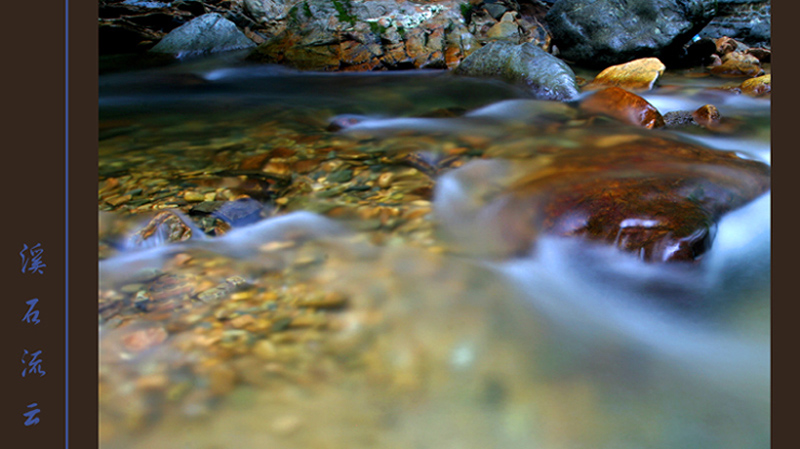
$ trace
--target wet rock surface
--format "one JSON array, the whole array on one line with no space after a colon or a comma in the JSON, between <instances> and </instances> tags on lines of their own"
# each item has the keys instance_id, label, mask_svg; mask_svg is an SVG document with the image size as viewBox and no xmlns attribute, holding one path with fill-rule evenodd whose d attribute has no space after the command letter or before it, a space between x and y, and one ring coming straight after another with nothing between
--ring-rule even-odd
<instances>
[{"instance_id":1,"label":"wet rock surface","mask_svg":"<svg viewBox=\"0 0 800 449\"><path fill-rule=\"evenodd\" d=\"M745 80L740 87L742 93L747 95L756 96L761 96L769 94L771 91L771 74Z\"/></svg>"},{"instance_id":2,"label":"wet rock surface","mask_svg":"<svg viewBox=\"0 0 800 449\"><path fill-rule=\"evenodd\" d=\"M536 98L543 99L564 101L574 99L578 93L574 72L561 60L547 53L540 48L530 43L516 45L506 42L492 42L472 54L459 65L455 72L460 75L495 78L527 87L533 93Z\"/></svg>"},{"instance_id":3,"label":"wet rock surface","mask_svg":"<svg viewBox=\"0 0 800 449\"><path fill-rule=\"evenodd\" d=\"M641 97L626 90L618 87L608 87L596 92L580 102L580 108L588 113L608 115L628 124L651 129L664 126L664 120L658 110Z\"/></svg>"},{"instance_id":4,"label":"wet rock surface","mask_svg":"<svg viewBox=\"0 0 800 449\"><path fill-rule=\"evenodd\" d=\"M714 224L722 214L739 207L767 191L769 187L769 167L761 163L742 159L731 153L721 153L682 143L654 138L633 138L632 142L561 151L531 162L529 172L521 174L505 195L498 200L499 214L508 225L504 233L511 247L521 254L528 252L534 236L540 233L577 237L602 241L638 255L643 260L660 262L697 260L713 243Z\"/></svg>"},{"instance_id":5,"label":"wet rock surface","mask_svg":"<svg viewBox=\"0 0 800 449\"><path fill-rule=\"evenodd\" d=\"M708 129L725 129L720 127L722 117L717 107L710 104L699 107L696 111L671 111L663 115L666 128L678 128L691 125L704 127Z\"/></svg>"},{"instance_id":6,"label":"wet rock surface","mask_svg":"<svg viewBox=\"0 0 800 449\"><path fill-rule=\"evenodd\" d=\"M553 5L545 18L552 34L554 43L559 49L563 58L588 67L602 67L626 62L636 58L649 57L662 57L678 50L705 26L716 15L716 0L704 0L677 1L673 0L638 0L634 2L620 2L609 0L561 0Z\"/></svg>"},{"instance_id":7,"label":"wet rock surface","mask_svg":"<svg viewBox=\"0 0 800 449\"><path fill-rule=\"evenodd\" d=\"M642 58L627 63L609 67L600 72L593 81L584 87L585 90L599 89L605 87L616 86L631 91L643 91L652 89L660 76L664 73L665 67L663 63L656 58Z\"/></svg>"},{"instance_id":8,"label":"wet rock surface","mask_svg":"<svg viewBox=\"0 0 800 449\"><path fill-rule=\"evenodd\" d=\"M710 72L716 76L731 77L755 77L763 75L764 71L761 67L760 62L756 56L740 51L730 51L722 56L720 64L711 67Z\"/></svg>"}]
</instances>

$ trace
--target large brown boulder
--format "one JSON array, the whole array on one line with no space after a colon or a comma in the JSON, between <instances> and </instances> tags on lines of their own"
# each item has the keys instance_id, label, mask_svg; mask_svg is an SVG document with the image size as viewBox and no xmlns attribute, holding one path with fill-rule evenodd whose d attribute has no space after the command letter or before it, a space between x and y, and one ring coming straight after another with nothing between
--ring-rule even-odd
<instances>
[{"instance_id":1,"label":"large brown boulder","mask_svg":"<svg viewBox=\"0 0 800 449\"><path fill-rule=\"evenodd\" d=\"M768 191L770 187L770 167L760 162L743 159L730 152L714 150L641 132L626 134L599 135L593 140L572 148L540 148L528 157L515 156L513 163L481 161L458 170L441 183L453 190L453 178L461 185L457 191L468 192L449 204L440 204L446 232L462 227L464 223L478 223L481 237L489 242L496 256L524 255L529 252L539 234L578 238L612 245L649 262L689 262L699 259L713 243L715 224L724 214L742 206ZM445 222L454 211L461 211L457 224Z\"/></svg>"}]
</instances>

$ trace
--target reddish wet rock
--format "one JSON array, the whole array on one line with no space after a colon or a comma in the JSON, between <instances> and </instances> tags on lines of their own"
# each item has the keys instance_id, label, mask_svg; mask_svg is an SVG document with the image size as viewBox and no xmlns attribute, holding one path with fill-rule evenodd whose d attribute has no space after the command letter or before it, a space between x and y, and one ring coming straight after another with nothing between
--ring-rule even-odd
<instances>
[{"instance_id":1,"label":"reddish wet rock","mask_svg":"<svg viewBox=\"0 0 800 449\"><path fill-rule=\"evenodd\" d=\"M714 223L725 213L742 206L768 190L770 186L770 168L763 163L742 159L730 152L722 152L659 138L634 138L634 140L604 147L600 145L560 151L532 165L534 170L521 176L511 187L510 194L502 199L503 205L500 214L506 227L504 234L511 246L521 253L526 252L537 233L577 237L604 242L636 254L643 260L657 262L690 261L698 259L712 244Z\"/></svg>"},{"instance_id":2,"label":"reddish wet rock","mask_svg":"<svg viewBox=\"0 0 800 449\"><path fill-rule=\"evenodd\" d=\"M699 108L692 113L692 117L695 122L701 126L708 127L718 125L720 122L721 115L718 109L714 105L708 104Z\"/></svg>"},{"instance_id":3,"label":"reddish wet rock","mask_svg":"<svg viewBox=\"0 0 800 449\"><path fill-rule=\"evenodd\" d=\"M661 127L665 124L663 118L656 108L641 97L618 87L610 87L599 91L582 102L579 107L586 112L594 114L601 114L610 116L624 122L649 129Z\"/></svg>"}]
</instances>

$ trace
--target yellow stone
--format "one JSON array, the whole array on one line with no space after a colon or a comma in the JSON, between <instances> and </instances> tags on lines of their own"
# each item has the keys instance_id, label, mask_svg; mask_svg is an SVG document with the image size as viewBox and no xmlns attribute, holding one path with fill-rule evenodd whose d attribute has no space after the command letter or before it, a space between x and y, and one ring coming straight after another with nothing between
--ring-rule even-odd
<instances>
[{"instance_id":1,"label":"yellow stone","mask_svg":"<svg viewBox=\"0 0 800 449\"><path fill-rule=\"evenodd\" d=\"M657 58L652 57L639 59L623 64L611 66L599 73L592 82L585 86L585 89L599 89L605 87L614 86L623 88L627 90L635 90L642 91L651 90L656 82L663 73L665 69L665 65Z\"/></svg>"},{"instance_id":2,"label":"yellow stone","mask_svg":"<svg viewBox=\"0 0 800 449\"><path fill-rule=\"evenodd\" d=\"M201 193L193 191L187 191L184 195L184 200L188 202L200 202L205 200L205 195Z\"/></svg>"},{"instance_id":3,"label":"yellow stone","mask_svg":"<svg viewBox=\"0 0 800 449\"><path fill-rule=\"evenodd\" d=\"M754 96L760 96L765 94L771 92L771 74L749 79L743 82L740 87L743 94Z\"/></svg>"},{"instance_id":4,"label":"yellow stone","mask_svg":"<svg viewBox=\"0 0 800 449\"><path fill-rule=\"evenodd\" d=\"M274 344L268 340L262 340L254 345L253 349L253 353L258 357L263 360L271 360L275 359L278 354Z\"/></svg>"},{"instance_id":5,"label":"yellow stone","mask_svg":"<svg viewBox=\"0 0 800 449\"><path fill-rule=\"evenodd\" d=\"M106 202L111 205L116 207L122 204L126 203L132 199L132 196L128 194L128 195L117 196L106 199Z\"/></svg>"}]
</instances>

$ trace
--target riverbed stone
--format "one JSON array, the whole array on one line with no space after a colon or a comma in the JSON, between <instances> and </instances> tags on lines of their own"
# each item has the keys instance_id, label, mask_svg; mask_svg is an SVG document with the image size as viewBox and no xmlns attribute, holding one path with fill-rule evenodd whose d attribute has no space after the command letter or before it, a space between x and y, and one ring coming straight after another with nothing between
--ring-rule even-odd
<instances>
[{"instance_id":1,"label":"riverbed stone","mask_svg":"<svg viewBox=\"0 0 800 449\"><path fill-rule=\"evenodd\" d=\"M742 93L751 96L762 96L771 92L771 74L749 79L743 82L740 87Z\"/></svg>"},{"instance_id":2,"label":"riverbed stone","mask_svg":"<svg viewBox=\"0 0 800 449\"><path fill-rule=\"evenodd\" d=\"M163 211L155 216L129 239L128 246L135 248L145 248L186 241L192 237L193 230L187 219L181 215L170 211Z\"/></svg>"},{"instance_id":3,"label":"riverbed stone","mask_svg":"<svg viewBox=\"0 0 800 449\"><path fill-rule=\"evenodd\" d=\"M724 55L720 65L716 65L711 67L710 71L713 75L725 77L756 77L764 74L764 70L761 68L760 61L754 56L745 52L739 51L732 51Z\"/></svg>"},{"instance_id":4,"label":"riverbed stone","mask_svg":"<svg viewBox=\"0 0 800 449\"><path fill-rule=\"evenodd\" d=\"M151 52L172 54L178 56L228 51L254 47L255 43L249 39L237 28L235 24L216 13L209 13L196 18L189 22L173 30L151 49Z\"/></svg>"},{"instance_id":5,"label":"riverbed stone","mask_svg":"<svg viewBox=\"0 0 800 449\"><path fill-rule=\"evenodd\" d=\"M615 86L632 91L642 91L651 90L659 78L663 73L666 67L658 58L642 58L624 64L616 65L607 68L598 74L593 81L583 88L592 90L611 86Z\"/></svg>"},{"instance_id":6,"label":"riverbed stone","mask_svg":"<svg viewBox=\"0 0 800 449\"><path fill-rule=\"evenodd\" d=\"M547 13L546 20L560 54L565 59L587 67L602 67L626 62L636 58L655 56L663 60L682 50L683 46L705 26L709 23L716 13L717 0L630 0L626 2L615 0L559 0Z\"/></svg>"},{"instance_id":7,"label":"riverbed stone","mask_svg":"<svg viewBox=\"0 0 800 449\"><path fill-rule=\"evenodd\" d=\"M721 115L717 107L710 104L705 104L692 113L692 117L695 122L701 126L708 127L712 127L718 125L720 122Z\"/></svg>"},{"instance_id":8,"label":"riverbed stone","mask_svg":"<svg viewBox=\"0 0 800 449\"><path fill-rule=\"evenodd\" d=\"M528 251L534 237L539 233L582 238L605 243L635 254L642 260L653 262L695 261L713 244L714 223L724 214L745 204L770 189L770 167L760 162L743 159L730 152L719 151L659 137L640 137L609 145L600 140L594 145L562 150L543 158L535 159L526 167L522 161L514 164L521 173L506 192L495 199L510 247L521 253Z\"/></svg>"},{"instance_id":9,"label":"riverbed stone","mask_svg":"<svg viewBox=\"0 0 800 449\"><path fill-rule=\"evenodd\" d=\"M456 74L470 76L495 78L526 86L539 99L565 101L574 99L578 94L578 88L575 79L575 74L568 65L556 57L551 55L532 43L527 43L516 45L502 41L490 43L473 53L462 62L455 71Z\"/></svg>"},{"instance_id":10,"label":"riverbed stone","mask_svg":"<svg viewBox=\"0 0 800 449\"><path fill-rule=\"evenodd\" d=\"M599 91L582 101L579 109L591 114L601 114L610 116L623 122L649 129L663 127L665 123L659 111L643 98L635 94L618 87L610 87Z\"/></svg>"},{"instance_id":11,"label":"riverbed stone","mask_svg":"<svg viewBox=\"0 0 800 449\"><path fill-rule=\"evenodd\" d=\"M679 111L670 111L662 115L665 122L665 128L678 128L693 125L697 125L693 117L693 111L687 111L683 110Z\"/></svg>"},{"instance_id":12,"label":"riverbed stone","mask_svg":"<svg viewBox=\"0 0 800 449\"><path fill-rule=\"evenodd\" d=\"M666 128L679 128L687 126L700 126L718 131L722 130L726 127L720 127L722 117L717 107L711 104L706 104L693 111L680 110L667 112L663 116Z\"/></svg>"}]
</instances>

